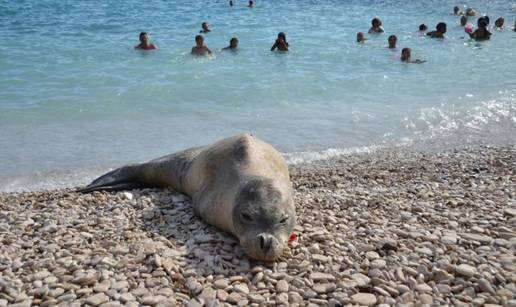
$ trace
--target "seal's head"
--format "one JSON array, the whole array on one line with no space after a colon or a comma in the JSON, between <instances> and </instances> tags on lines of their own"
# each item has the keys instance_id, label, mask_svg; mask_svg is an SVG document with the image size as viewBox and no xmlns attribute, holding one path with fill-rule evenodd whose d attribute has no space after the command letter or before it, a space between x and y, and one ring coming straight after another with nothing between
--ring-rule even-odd
<instances>
[{"instance_id":1,"label":"seal's head","mask_svg":"<svg viewBox=\"0 0 516 307\"><path fill-rule=\"evenodd\" d=\"M257 177L248 181L240 188L233 211L233 225L242 247L248 256L259 260L270 261L274 260L280 256L287 245L296 221L295 207L293 202L291 188L283 192L281 187L276 187L271 179Z\"/></svg>"}]
</instances>

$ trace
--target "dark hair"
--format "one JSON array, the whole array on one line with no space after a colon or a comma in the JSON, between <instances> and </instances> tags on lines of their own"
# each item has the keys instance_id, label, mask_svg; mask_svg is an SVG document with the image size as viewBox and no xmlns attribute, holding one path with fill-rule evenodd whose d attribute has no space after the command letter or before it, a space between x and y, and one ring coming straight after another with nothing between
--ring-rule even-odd
<instances>
[{"instance_id":1,"label":"dark hair","mask_svg":"<svg viewBox=\"0 0 516 307\"><path fill-rule=\"evenodd\" d=\"M456 6L453 8L454 12L458 12L459 11L459 7L457 6Z\"/></svg>"},{"instance_id":2,"label":"dark hair","mask_svg":"<svg viewBox=\"0 0 516 307\"><path fill-rule=\"evenodd\" d=\"M488 26L488 24L484 18L482 21L481 19L478 23L478 27L480 28L484 28Z\"/></svg>"},{"instance_id":3,"label":"dark hair","mask_svg":"<svg viewBox=\"0 0 516 307\"><path fill-rule=\"evenodd\" d=\"M238 39L235 37L234 37L230 39L230 43L235 41L238 42Z\"/></svg>"},{"instance_id":4,"label":"dark hair","mask_svg":"<svg viewBox=\"0 0 516 307\"><path fill-rule=\"evenodd\" d=\"M481 22L485 22L485 17L481 17L477 19L477 26L480 26Z\"/></svg>"},{"instance_id":5,"label":"dark hair","mask_svg":"<svg viewBox=\"0 0 516 307\"><path fill-rule=\"evenodd\" d=\"M487 16L484 16L484 19L487 23L488 25L490 23L490 19L489 16L485 15Z\"/></svg>"},{"instance_id":6,"label":"dark hair","mask_svg":"<svg viewBox=\"0 0 516 307\"><path fill-rule=\"evenodd\" d=\"M401 54L401 58L403 61L403 54L407 52L411 52L411 49L407 47L406 47L402 49Z\"/></svg>"},{"instance_id":7,"label":"dark hair","mask_svg":"<svg viewBox=\"0 0 516 307\"><path fill-rule=\"evenodd\" d=\"M439 22L436 26L436 30L440 31L442 30L446 30L446 26L447 27L446 23L443 22Z\"/></svg>"},{"instance_id":8,"label":"dark hair","mask_svg":"<svg viewBox=\"0 0 516 307\"><path fill-rule=\"evenodd\" d=\"M204 39L202 35L196 35L195 37L195 41L199 40L200 39Z\"/></svg>"},{"instance_id":9,"label":"dark hair","mask_svg":"<svg viewBox=\"0 0 516 307\"><path fill-rule=\"evenodd\" d=\"M378 18L373 18L371 22L372 26L375 26L375 24L380 24L381 22L382 21Z\"/></svg>"},{"instance_id":10,"label":"dark hair","mask_svg":"<svg viewBox=\"0 0 516 307\"><path fill-rule=\"evenodd\" d=\"M419 29L420 31L424 31L428 29L428 28L425 24L421 24L420 26L419 24Z\"/></svg>"},{"instance_id":11,"label":"dark hair","mask_svg":"<svg viewBox=\"0 0 516 307\"><path fill-rule=\"evenodd\" d=\"M143 36L147 35L147 33L145 32L141 32L139 35L139 39L141 40Z\"/></svg>"},{"instance_id":12,"label":"dark hair","mask_svg":"<svg viewBox=\"0 0 516 307\"><path fill-rule=\"evenodd\" d=\"M388 38L389 41L391 38L397 39L396 35L390 35Z\"/></svg>"},{"instance_id":13,"label":"dark hair","mask_svg":"<svg viewBox=\"0 0 516 307\"><path fill-rule=\"evenodd\" d=\"M286 43L286 36L284 32L279 32L277 36L279 37L277 38L282 38Z\"/></svg>"}]
</instances>

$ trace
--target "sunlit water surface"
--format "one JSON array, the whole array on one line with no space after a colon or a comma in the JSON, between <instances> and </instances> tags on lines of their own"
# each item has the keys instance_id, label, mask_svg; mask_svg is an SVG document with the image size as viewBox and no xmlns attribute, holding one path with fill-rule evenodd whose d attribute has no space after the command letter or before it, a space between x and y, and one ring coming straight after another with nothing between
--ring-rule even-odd
<instances>
[{"instance_id":1,"label":"sunlit water surface","mask_svg":"<svg viewBox=\"0 0 516 307\"><path fill-rule=\"evenodd\" d=\"M0 0L0 190L38 189L82 184L106 169L126 163L146 160L187 147L204 144L247 130L270 142L286 155L291 163L340 153L369 150L383 146L435 143L460 145L474 143L514 144L516 140L516 32L511 32L516 16L516 4L512 1L367 1L293 1L258 1L255 9L248 9L241 0L231 9L225 1L22 1ZM494 32L491 41L478 43L465 39L457 17L450 14L456 3L464 9L466 4L491 17L491 22L503 15L510 29ZM212 58L193 58L188 54L202 21L208 21L214 30L206 36L206 44L216 52ZM424 22L432 29L439 20L449 24L446 40L427 39L417 32L418 25ZM372 17L382 18L386 35L369 36L366 45L354 43L357 31L367 32ZM147 31L160 51L142 52L133 50L139 31ZM268 51L279 30L285 32L292 49L287 55ZM425 64L402 64L398 59L402 47L411 47L413 58L428 60ZM241 49L236 53L219 52L233 36L239 37ZM394 51L386 49L387 36L397 34L399 48Z\"/></svg>"}]
</instances>

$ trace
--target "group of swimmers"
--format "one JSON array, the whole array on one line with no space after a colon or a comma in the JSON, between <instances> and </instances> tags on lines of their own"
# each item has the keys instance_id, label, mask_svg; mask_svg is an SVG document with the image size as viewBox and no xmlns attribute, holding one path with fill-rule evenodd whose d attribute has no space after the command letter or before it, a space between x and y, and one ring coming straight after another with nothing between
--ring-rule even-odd
<instances>
[{"instance_id":1,"label":"group of swimmers","mask_svg":"<svg viewBox=\"0 0 516 307\"><path fill-rule=\"evenodd\" d=\"M196 45L191 49L191 54L199 56L211 55L213 53L211 49L207 47L204 43L204 37L200 34L195 36L195 41ZM150 42L147 32L141 32L139 35L139 39L140 43L134 47L135 49L148 50L155 50L159 48ZM281 32L277 34L277 38L271 48L271 51L279 50L280 51L289 51L289 43L287 42L285 33ZM239 41L236 37L231 38L228 46L221 49L223 51L235 51L238 49L238 45ZM203 22L201 25L201 29L199 33L207 33L212 32L207 22Z\"/></svg>"},{"instance_id":2,"label":"group of swimmers","mask_svg":"<svg viewBox=\"0 0 516 307\"><path fill-rule=\"evenodd\" d=\"M454 15L460 16L460 24L471 38L478 41L485 40L489 40L492 34L488 28L490 20L488 16L483 16L477 19L477 28L474 32L472 28L468 23L468 17L476 16L476 11L470 7L464 12L460 11L460 7L455 6L453 10ZM427 32L428 28L424 23L419 26L419 32L431 38L444 38L447 31L447 25L443 22L439 22L436 26L436 30ZM191 49L191 54L199 56L211 55L214 52L204 44L204 37L200 34L194 37L196 45ZM271 51L289 51L289 46L285 33L280 32L271 48ZM158 49L158 47L150 42L149 38L146 32L141 32L139 36L140 43L134 49L151 50ZM401 50L400 61L408 63L423 63L427 61L417 59L412 61L411 54L411 49L406 47ZM378 17L371 20L371 27L368 32L370 34L380 34L385 32L382 26L382 22ZM223 51L237 51L239 42L237 37L231 38L228 46L221 49ZM395 35L388 36L388 49L396 49L397 39ZM209 33L211 30L207 22L202 22L200 33ZM495 22L496 29L504 29L504 18L500 17ZM356 39L358 43L363 43L367 40L363 32L358 32ZM254 7L254 0L249 0L247 6L251 8ZM229 0L229 5L234 6L233 0ZM514 31L516 31L516 22L515 20Z\"/></svg>"},{"instance_id":3,"label":"group of swimmers","mask_svg":"<svg viewBox=\"0 0 516 307\"><path fill-rule=\"evenodd\" d=\"M473 39L477 41L489 40L492 34L488 29L489 21L489 16L484 16L477 19L477 28L474 32L470 24L468 26L468 16L475 16L476 12L473 8L468 8L465 13L460 11L459 7L455 6L454 9L454 15L460 15L460 25L465 28L465 32ZM443 22L439 22L434 31L427 32L428 28L424 23L419 26L419 32L425 34L431 38L445 38L445 34L447 31L447 25ZM371 22L371 27L368 32L370 34L380 34L385 32L382 26L381 20L375 17ZM422 60L411 60L411 48L403 48L401 54L400 60L403 62L412 63L422 63L427 62ZM388 49L396 49L397 37L391 34L388 38ZM495 27L500 30L504 29L504 18L500 17L495 22ZM359 43L363 43L367 40L363 32L358 32L355 40ZM516 20L515 22L513 31L516 31Z\"/></svg>"}]
</instances>

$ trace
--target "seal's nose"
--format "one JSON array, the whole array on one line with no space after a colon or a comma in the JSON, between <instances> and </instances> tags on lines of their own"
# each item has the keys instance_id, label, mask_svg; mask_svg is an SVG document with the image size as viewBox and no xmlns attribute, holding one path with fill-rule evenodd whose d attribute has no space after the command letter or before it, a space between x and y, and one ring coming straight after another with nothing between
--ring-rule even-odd
<instances>
[{"instance_id":1,"label":"seal's nose","mask_svg":"<svg viewBox=\"0 0 516 307\"><path fill-rule=\"evenodd\" d=\"M270 250L272 245L273 239L272 235L266 234L261 234L259 235L258 235L260 250L265 254L267 254L269 250Z\"/></svg>"}]
</instances>

